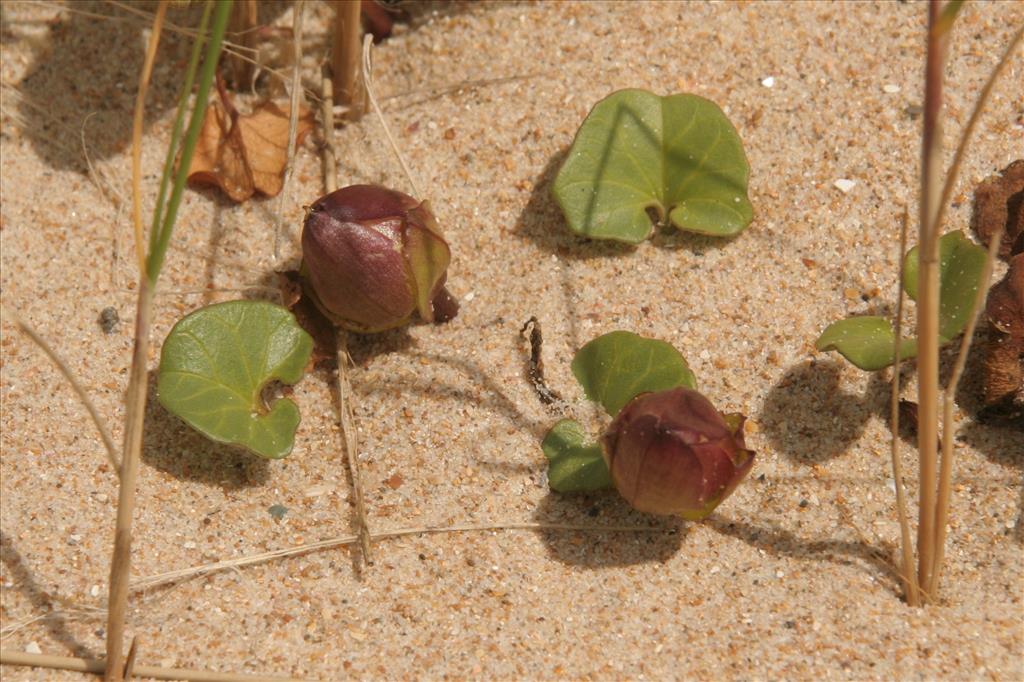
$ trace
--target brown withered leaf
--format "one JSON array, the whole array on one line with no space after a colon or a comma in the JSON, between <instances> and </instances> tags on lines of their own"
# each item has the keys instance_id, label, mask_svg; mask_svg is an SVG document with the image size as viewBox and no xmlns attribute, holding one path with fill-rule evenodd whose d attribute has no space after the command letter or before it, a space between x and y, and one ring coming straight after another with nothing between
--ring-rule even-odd
<instances>
[{"instance_id":1,"label":"brown withered leaf","mask_svg":"<svg viewBox=\"0 0 1024 682\"><path fill-rule=\"evenodd\" d=\"M1010 258L1010 268L1003 279L991 288L986 305L986 314L989 324L989 336L984 364L984 392L985 412L987 416L1014 421L1024 426L1024 252Z\"/></svg>"},{"instance_id":2,"label":"brown withered leaf","mask_svg":"<svg viewBox=\"0 0 1024 682\"><path fill-rule=\"evenodd\" d=\"M189 183L219 186L235 202L245 201L257 191L269 196L276 196L283 187L283 176L287 161L289 110L269 101L257 106L249 116L227 110L221 101L213 100L207 109L196 150L189 169ZM314 128L314 117L309 109L302 106L298 120L297 145Z\"/></svg>"},{"instance_id":3,"label":"brown withered leaf","mask_svg":"<svg viewBox=\"0 0 1024 682\"><path fill-rule=\"evenodd\" d=\"M1018 159L1010 164L999 173L988 177L976 187L974 197L974 210L972 218L972 227L984 244L988 245L991 238L1000 226L1004 226L1005 230L998 253L1001 259L1008 259L1011 255L1024 251L1024 166L1024 159Z\"/></svg>"}]
</instances>

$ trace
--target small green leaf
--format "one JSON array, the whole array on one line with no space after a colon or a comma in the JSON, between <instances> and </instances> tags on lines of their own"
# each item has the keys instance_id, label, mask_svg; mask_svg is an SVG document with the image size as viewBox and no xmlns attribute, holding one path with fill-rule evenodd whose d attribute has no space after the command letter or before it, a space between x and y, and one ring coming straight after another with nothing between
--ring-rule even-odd
<instances>
[{"instance_id":1,"label":"small green leaf","mask_svg":"<svg viewBox=\"0 0 1024 682\"><path fill-rule=\"evenodd\" d=\"M583 122L553 186L553 193L573 231L586 237L640 243L651 233L650 209L679 229L718 236L737 235L752 221L753 211L747 195L749 168L740 138L727 117L714 102L692 94L679 94L661 97L642 89L619 90L598 103Z\"/></svg>"},{"instance_id":2,"label":"small green leaf","mask_svg":"<svg viewBox=\"0 0 1024 682\"><path fill-rule=\"evenodd\" d=\"M158 380L158 396L162 405L211 440L240 445L266 458L281 458L290 453L299 419L298 407L289 399L279 399L269 408L263 405L260 392L271 379L291 385L301 379L313 347L312 338L300 328L292 314L282 307L264 302L234 301L204 307L183 318L174 326L163 345Z\"/></svg>"},{"instance_id":3,"label":"small green leaf","mask_svg":"<svg viewBox=\"0 0 1024 682\"><path fill-rule=\"evenodd\" d=\"M837 321L828 326L817 340L815 346L820 351L835 350L860 369L870 371L878 370L893 364L894 331L888 319L875 316L860 316ZM903 339L900 352L902 359L911 358L917 355L916 339Z\"/></svg>"},{"instance_id":4,"label":"small green leaf","mask_svg":"<svg viewBox=\"0 0 1024 682\"><path fill-rule=\"evenodd\" d=\"M962 331L966 325L981 278L987 254L985 249L975 244L960 231L953 231L942 236L939 241L940 298L939 331L942 343L948 342ZM918 259L919 248L915 246L907 254L904 263L903 287L912 299L917 300L919 264Z\"/></svg>"},{"instance_id":5,"label":"small green leaf","mask_svg":"<svg viewBox=\"0 0 1024 682\"><path fill-rule=\"evenodd\" d=\"M599 445L590 441L579 423L569 419L563 419L554 425L542 442L542 448L549 461L548 478L551 489L563 493L595 491L613 487L612 480Z\"/></svg>"},{"instance_id":6,"label":"small green leaf","mask_svg":"<svg viewBox=\"0 0 1024 682\"><path fill-rule=\"evenodd\" d=\"M961 333L966 325L977 289L980 285L986 254L985 249L973 243L960 230L945 234L939 241L940 283L939 344L946 344ZM819 351L836 350L860 369L874 371L892 365L895 360L893 353L894 332L889 321L881 317L863 316L838 321L828 326L814 344ZM918 292L918 247L914 246L905 256L903 286L909 297L916 301ZM917 339L912 337L901 340L901 360L917 356Z\"/></svg>"},{"instance_id":7,"label":"small green leaf","mask_svg":"<svg viewBox=\"0 0 1024 682\"><path fill-rule=\"evenodd\" d=\"M663 341L647 339L627 331L614 331L590 341L578 351L571 364L572 372L582 386L588 398L602 404L613 417L633 398L640 393L664 390L684 386L696 390L695 377L681 354L671 345Z\"/></svg>"}]
</instances>

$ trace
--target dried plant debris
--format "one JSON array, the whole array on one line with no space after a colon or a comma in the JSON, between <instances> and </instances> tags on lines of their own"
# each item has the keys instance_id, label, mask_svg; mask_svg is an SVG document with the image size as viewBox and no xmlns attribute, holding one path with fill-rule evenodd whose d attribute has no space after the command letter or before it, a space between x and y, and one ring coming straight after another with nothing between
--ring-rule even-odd
<instances>
[{"instance_id":1,"label":"dried plant debris","mask_svg":"<svg viewBox=\"0 0 1024 682\"><path fill-rule=\"evenodd\" d=\"M984 403L983 418L990 420L1008 421L1024 427L1024 252L1015 254L1010 260L1010 267L1005 277L989 291L986 307L986 314L989 324L989 337L984 364Z\"/></svg>"},{"instance_id":2,"label":"dried plant debris","mask_svg":"<svg viewBox=\"0 0 1024 682\"><path fill-rule=\"evenodd\" d=\"M324 315L309 296L303 292L302 280L299 272L294 270L276 272L281 293L282 304L295 316L298 323L314 340L314 346L311 356L312 367L323 368L330 368L336 365L336 342L334 325Z\"/></svg>"},{"instance_id":3,"label":"dried plant debris","mask_svg":"<svg viewBox=\"0 0 1024 682\"><path fill-rule=\"evenodd\" d=\"M257 106L250 115L241 115L225 92L221 90L220 100L212 102L206 112L200 136L190 168L188 178L190 183L218 186L235 202L245 201L258 192L268 196L276 196L283 188L283 177L287 162L289 119L289 109L268 101ZM297 130L297 145L314 128L313 112L303 107L300 111Z\"/></svg>"},{"instance_id":4,"label":"dried plant debris","mask_svg":"<svg viewBox=\"0 0 1024 682\"><path fill-rule=\"evenodd\" d=\"M539 321L535 316L531 316L520 330L520 334L525 338L529 329L530 355L528 369L528 377L540 401L546 405L551 405L561 400L561 396L547 386L544 377L544 369L542 356L543 338Z\"/></svg>"},{"instance_id":5,"label":"dried plant debris","mask_svg":"<svg viewBox=\"0 0 1024 682\"><path fill-rule=\"evenodd\" d=\"M979 184L975 191L972 227L983 243L987 245L999 227L1003 226L1005 230L998 253L1001 259L1007 260L1013 254L1024 252L1024 212L1021 207L1024 202L1024 159L1017 159L999 173L989 177Z\"/></svg>"}]
</instances>

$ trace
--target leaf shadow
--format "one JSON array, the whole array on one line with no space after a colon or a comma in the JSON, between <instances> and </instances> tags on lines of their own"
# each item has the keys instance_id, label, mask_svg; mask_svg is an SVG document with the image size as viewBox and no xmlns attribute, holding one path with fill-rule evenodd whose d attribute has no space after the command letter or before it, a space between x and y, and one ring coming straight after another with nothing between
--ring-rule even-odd
<instances>
[{"instance_id":1,"label":"leaf shadow","mask_svg":"<svg viewBox=\"0 0 1024 682\"><path fill-rule=\"evenodd\" d=\"M632 532L589 530L546 529L537 531L552 559L567 565L590 569L627 566L653 562L664 563L670 560L679 550L692 525L680 518L647 515L635 511L613 490L592 493L568 495L550 492L541 500L533 514L533 520L538 523L598 526L632 526L663 529L663 532L641 531Z\"/></svg>"},{"instance_id":2,"label":"leaf shadow","mask_svg":"<svg viewBox=\"0 0 1024 682\"><path fill-rule=\"evenodd\" d=\"M34 47L33 61L18 86L23 96L18 106L23 119L39 123L23 131L40 157L53 168L88 172L84 156L69 152L79 148L77 137L87 117L95 116L88 129L89 156L95 161L109 158L123 152L130 144L135 95L151 19L100 0L79 0L51 21L49 34ZM191 37L166 29L161 38L147 96L147 120L152 124L177 106L183 70L175 65L187 63L192 44ZM171 7L167 20L179 26L194 27L198 25L202 6L194 4ZM288 7L285 3L262 3L262 23L270 23ZM158 3L148 1L131 3L131 8L153 15ZM73 134L73 143L61 142Z\"/></svg>"},{"instance_id":3,"label":"leaf shadow","mask_svg":"<svg viewBox=\"0 0 1024 682\"><path fill-rule=\"evenodd\" d=\"M725 536L736 538L755 548L773 556L781 556L804 560L824 561L844 565L857 563L884 577L889 583L889 588L899 593L901 581L894 559L896 548L892 546L877 547L861 540L813 539L803 538L790 530L776 526L762 526L742 521L732 521L715 513L700 523Z\"/></svg>"},{"instance_id":4,"label":"leaf shadow","mask_svg":"<svg viewBox=\"0 0 1024 682\"><path fill-rule=\"evenodd\" d=\"M270 478L269 461L235 446L210 441L164 408L157 399L157 377L155 372L150 372L147 385L148 395L145 415L142 460L149 465L180 480L196 482L229 490L236 490L265 484Z\"/></svg>"},{"instance_id":5,"label":"leaf shadow","mask_svg":"<svg viewBox=\"0 0 1024 682\"><path fill-rule=\"evenodd\" d=\"M758 417L758 422L774 448L799 464L810 465L821 464L841 455L861 436L869 418L887 405L888 385L880 372L873 372L866 394L860 397L841 388L843 368L842 362L831 360L813 360L792 366L769 391Z\"/></svg>"},{"instance_id":6,"label":"leaf shadow","mask_svg":"<svg viewBox=\"0 0 1024 682\"><path fill-rule=\"evenodd\" d=\"M28 563L23 556L15 547L13 538L8 534L0 530L0 561L5 569L4 581L12 584L13 588L24 594L37 614L49 614L45 619L47 630L57 642L66 647L72 656L80 658L95 658L96 652L77 640L68 628L68 620L60 614L60 600L43 587L36 579ZM4 622L10 622L10 614L5 607L4 612Z\"/></svg>"}]
</instances>

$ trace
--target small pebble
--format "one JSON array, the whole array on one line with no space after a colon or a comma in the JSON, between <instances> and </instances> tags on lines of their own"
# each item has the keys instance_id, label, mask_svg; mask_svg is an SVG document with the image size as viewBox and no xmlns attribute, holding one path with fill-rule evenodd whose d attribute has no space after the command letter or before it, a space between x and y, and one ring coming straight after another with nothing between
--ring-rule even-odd
<instances>
[{"instance_id":1,"label":"small pebble","mask_svg":"<svg viewBox=\"0 0 1024 682\"><path fill-rule=\"evenodd\" d=\"M182 546L186 549L195 549L196 547L196 543L192 541L186 541Z\"/></svg>"},{"instance_id":2,"label":"small pebble","mask_svg":"<svg viewBox=\"0 0 1024 682\"><path fill-rule=\"evenodd\" d=\"M895 94L900 92L901 88L899 85L891 84L885 84L882 89L886 93L891 94Z\"/></svg>"},{"instance_id":3,"label":"small pebble","mask_svg":"<svg viewBox=\"0 0 1024 682\"><path fill-rule=\"evenodd\" d=\"M269 507L268 511L274 519L279 521L284 518L287 512L287 508L284 505L276 504Z\"/></svg>"},{"instance_id":4,"label":"small pebble","mask_svg":"<svg viewBox=\"0 0 1024 682\"><path fill-rule=\"evenodd\" d=\"M117 311L113 306L107 307L102 310L99 317L99 323L103 332L108 335L115 332L120 322Z\"/></svg>"},{"instance_id":5,"label":"small pebble","mask_svg":"<svg viewBox=\"0 0 1024 682\"><path fill-rule=\"evenodd\" d=\"M67 543L70 545L77 545L82 540L82 536L78 534L73 534L68 537Z\"/></svg>"},{"instance_id":6,"label":"small pebble","mask_svg":"<svg viewBox=\"0 0 1024 682\"><path fill-rule=\"evenodd\" d=\"M774 577L782 579L786 574L781 570L777 570Z\"/></svg>"},{"instance_id":7,"label":"small pebble","mask_svg":"<svg viewBox=\"0 0 1024 682\"><path fill-rule=\"evenodd\" d=\"M775 83L774 77L770 76L765 78L761 82L762 86L768 88L772 88Z\"/></svg>"},{"instance_id":8,"label":"small pebble","mask_svg":"<svg viewBox=\"0 0 1024 682\"><path fill-rule=\"evenodd\" d=\"M471 291L473 292L470 292L464 296L464 301L468 302L472 301L475 297L475 291Z\"/></svg>"},{"instance_id":9,"label":"small pebble","mask_svg":"<svg viewBox=\"0 0 1024 682\"><path fill-rule=\"evenodd\" d=\"M95 597L99 596L100 592L100 587L97 585L93 585L90 589L90 596Z\"/></svg>"},{"instance_id":10,"label":"small pebble","mask_svg":"<svg viewBox=\"0 0 1024 682\"><path fill-rule=\"evenodd\" d=\"M25 652L31 654L42 654L42 651L37 642L31 640L25 648Z\"/></svg>"},{"instance_id":11,"label":"small pebble","mask_svg":"<svg viewBox=\"0 0 1024 682\"><path fill-rule=\"evenodd\" d=\"M856 185L855 181L843 178L839 178L833 183L835 187L845 194L849 192Z\"/></svg>"}]
</instances>

